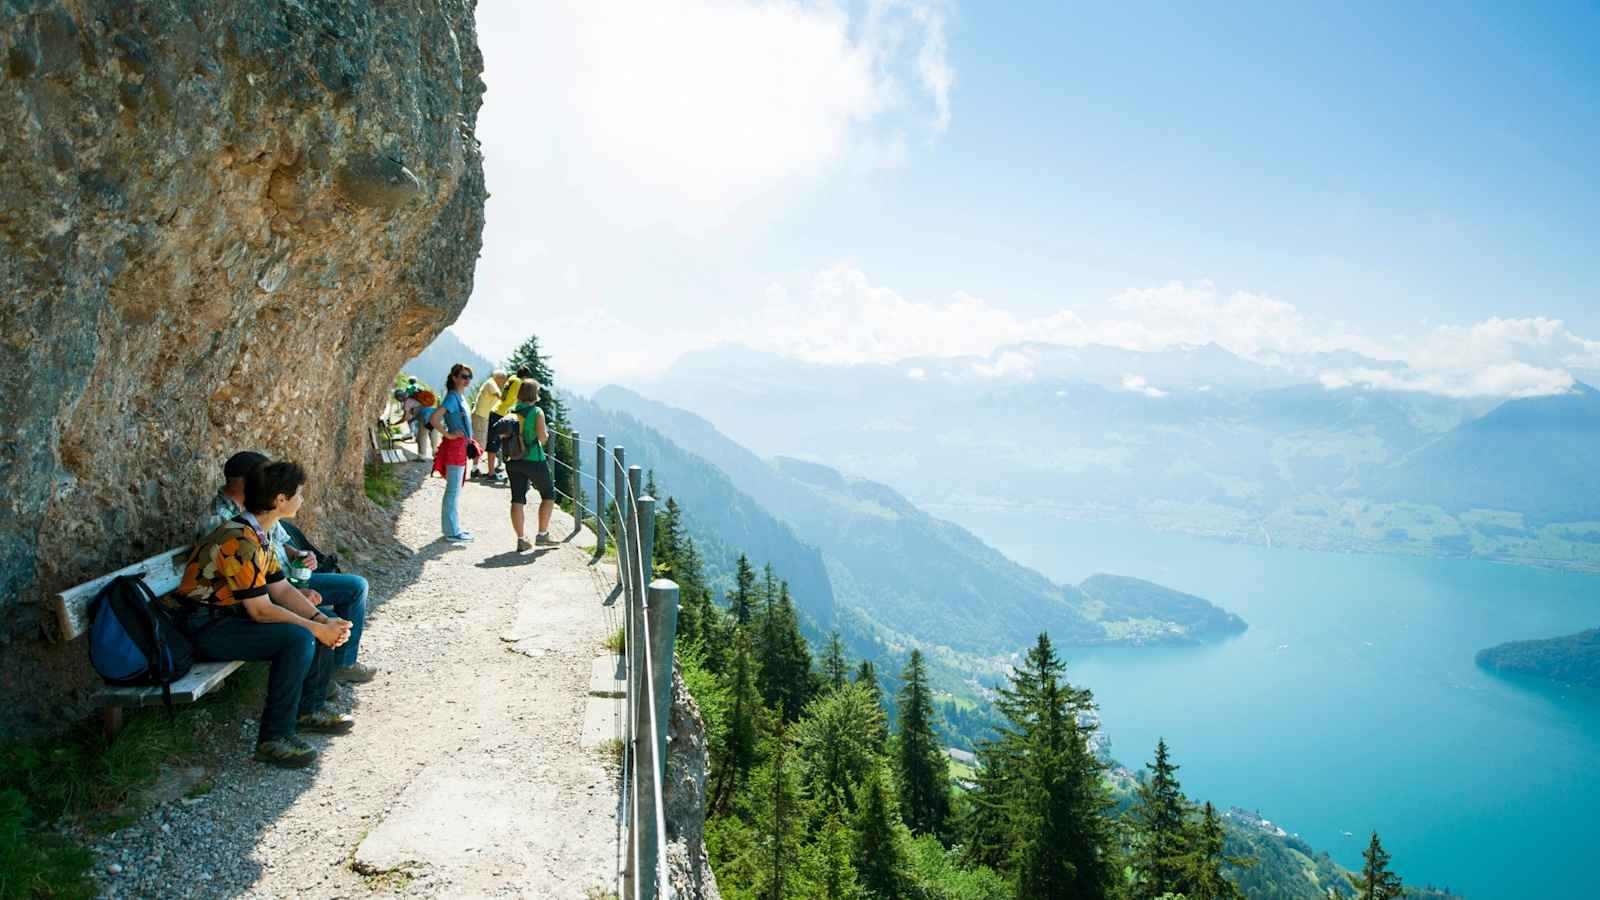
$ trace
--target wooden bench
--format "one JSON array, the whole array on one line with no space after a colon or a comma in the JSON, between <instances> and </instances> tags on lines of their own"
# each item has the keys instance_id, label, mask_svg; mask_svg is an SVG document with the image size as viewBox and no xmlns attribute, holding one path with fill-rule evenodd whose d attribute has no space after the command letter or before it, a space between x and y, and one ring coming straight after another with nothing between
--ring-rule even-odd
<instances>
[{"instance_id":1,"label":"wooden bench","mask_svg":"<svg viewBox=\"0 0 1600 900\"><path fill-rule=\"evenodd\" d=\"M416 455L397 446L392 433L386 425L369 427L369 434L374 452L380 461L391 464L404 462L416 459ZM383 436L380 439L380 430Z\"/></svg>"},{"instance_id":2,"label":"wooden bench","mask_svg":"<svg viewBox=\"0 0 1600 900\"><path fill-rule=\"evenodd\" d=\"M59 626L59 640L72 641L86 633L90 625L91 604L103 586L119 575L143 575L145 583L157 597L174 591L179 585L190 548L186 546L170 550L56 594L53 603ZM103 685L97 696L107 739L112 738L120 727L123 708L162 705L164 693L160 687L119 687ZM170 685L173 703L191 703L213 690L242 665L242 661L212 662L197 661L186 676Z\"/></svg>"}]
</instances>

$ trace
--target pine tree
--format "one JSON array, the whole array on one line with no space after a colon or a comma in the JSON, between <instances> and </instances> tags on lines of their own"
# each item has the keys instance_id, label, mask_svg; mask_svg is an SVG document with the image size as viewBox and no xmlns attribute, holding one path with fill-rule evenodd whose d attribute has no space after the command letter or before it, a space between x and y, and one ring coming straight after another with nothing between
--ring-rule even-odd
<instances>
[{"instance_id":1,"label":"pine tree","mask_svg":"<svg viewBox=\"0 0 1600 900\"><path fill-rule=\"evenodd\" d=\"M1061 677L1065 667L1053 658L1047 637L1042 636L1036 648L1040 674L1031 720L1023 725L1016 791L1008 803L1014 835L1013 861L1019 897L1068 897L1107 900L1115 891L1114 832L1106 813L1111 804L1104 782L1104 766L1090 750L1086 732L1078 725L1077 704L1089 702L1087 691L1074 688Z\"/></svg>"},{"instance_id":2,"label":"pine tree","mask_svg":"<svg viewBox=\"0 0 1600 900\"><path fill-rule=\"evenodd\" d=\"M843 687L848 681L849 669L839 631L833 629L829 636L829 640L822 657L821 668L825 686L829 689L837 689Z\"/></svg>"},{"instance_id":3,"label":"pine tree","mask_svg":"<svg viewBox=\"0 0 1600 900\"><path fill-rule=\"evenodd\" d=\"M884 704L884 694L873 663L869 660L862 660L857 670L854 683L863 687L867 690L872 702L875 707L882 708ZM876 746L881 752L886 748L888 737L887 722L882 722L874 736Z\"/></svg>"},{"instance_id":4,"label":"pine tree","mask_svg":"<svg viewBox=\"0 0 1600 900\"><path fill-rule=\"evenodd\" d=\"M855 838L853 831L841 820L837 807L830 809L807 856L805 870L816 900L862 900L863 896L852 860L852 849Z\"/></svg>"},{"instance_id":5,"label":"pine tree","mask_svg":"<svg viewBox=\"0 0 1600 900\"><path fill-rule=\"evenodd\" d=\"M748 774L757 762L757 746L764 710L756 682L757 665L748 632L742 628L735 628L733 653L729 665L728 682L730 701L726 744L721 750L720 759L713 759L713 771L717 777L712 806L718 812L726 811L733 795L744 783Z\"/></svg>"},{"instance_id":6,"label":"pine tree","mask_svg":"<svg viewBox=\"0 0 1600 900\"><path fill-rule=\"evenodd\" d=\"M754 802L756 831L763 845L754 894L762 900L783 900L810 896L800 865L802 840L801 817L798 813L801 803L800 791L789 756L781 722L776 733L767 743L767 760L754 774L750 792Z\"/></svg>"},{"instance_id":7,"label":"pine tree","mask_svg":"<svg viewBox=\"0 0 1600 900\"><path fill-rule=\"evenodd\" d=\"M777 599L778 593L777 577L773 565L769 562L763 565L761 586L758 603L758 608L764 611L770 609Z\"/></svg>"},{"instance_id":8,"label":"pine tree","mask_svg":"<svg viewBox=\"0 0 1600 900\"><path fill-rule=\"evenodd\" d=\"M1374 830L1368 847L1363 853L1363 865L1360 873L1347 876L1356 893L1356 900L1391 900L1402 897L1405 893L1400 877L1388 869L1390 855L1381 845L1378 835Z\"/></svg>"},{"instance_id":9,"label":"pine tree","mask_svg":"<svg viewBox=\"0 0 1600 900\"><path fill-rule=\"evenodd\" d=\"M1149 774L1139 786L1137 799L1129 812L1133 836L1131 864L1136 879L1131 891L1134 900L1152 900L1168 893L1186 893L1190 887L1186 859L1190 851L1189 805L1183 795L1176 774L1179 766L1171 762L1167 746L1163 739L1158 741L1154 761L1148 764Z\"/></svg>"},{"instance_id":10,"label":"pine tree","mask_svg":"<svg viewBox=\"0 0 1600 900\"><path fill-rule=\"evenodd\" d=\"M741 626L748 625L756 612L754 591L755 575L747 557L741 553L736 563L735 588L730 598L730 608L736 624Z\"/></svg>"},{"instance_id":11,"label":"pine tree","mask_svg":"<svg viewBox=\"0 0 1600 900\"><path fill-rule=\"evenodd\" d=\"M686 535L683 542L682 565L682 603L693 609L695 636L704 655L704 662L708 671L720 675L726 671L730 630L724 612L713 603L711 591L704 579L701 560L693 540Z\"/></svg>"},{"instance_id":12,"label":"pine tree","mask_svg":"<svg viewBox=\"0 0 1600 900\"><path fill-rule=\"evenodd\" d=\"M764 700L784 721L792 721L798 718L811 696L814 681L808 644L800 630L798 617L785 582L777 585L760 618L760 684Z\"/></svg>"},{"instance_id":13,"label":"pine tree","mask_svg":"<svg viewBox=\"0 0 1600 900\"><path fill-rule=\"evenodd\" d=\"M880 751L875 739L877 731L883 727L883 712L866 689L858 685L849 685L842 689L822 695L808 706L804 714L791 730L798 758L797 767L807 794L821 804L819 811L836 802L854 810L854 791L872 769L879 765Z\"/></svg>"},{"instance_id":14,"label":"pine tree","mask_svg":"<svg viewBox=\"0 0 1600 900\"><path fill-rule=\"evenodd\" d=\"M973 788L968 793L970 809L961 823L963 853L968 864L986 866L997 871L1007 870L1011 860L1010 800L1014 796L1009 765L1010 757L992 745L982 744L978 752L979 764L974 771Z\"/></svg>"},{"instance_id":15,"label":"pine tree","mask_svg":"<svg viewBox=\"0 0 1600 900\"><path fill-rule=\"evenodd\" d=\"M904 685L898 697L899 729L897 745L898 784L904 821L913 833L943 835L950 810L949 765L934 732L934 711L923 658L920 650L913 649L902 675Z\"/></svg>"},{"instance_id":16,"label":"pine tree","mask_svg":"<svg viewBox=\"0 0 1600 900\"><path fill-rule=\"evenodd\" d=\"M893 795L891 777L882 764L871 767L857 792L854 823L855 839L853 862L861 885L870 896L887 900L898 900L906 894L909 835L900 819L897 801Z\"/></svg>"},{"instance_id":17,"label":"pine tree","mask_svg":"<svg viewBox=\"0 0 1600 900\"><path fill-rule=\"evenodd\" d=\"M1246 896L1236 883L1224 875L1224 866L1245 867L1254 866L1256 859L1229 856L1224 852L1225 834L1212 803L1206 802L1203 806L1199 822L1195 825L1191 841L1191 852L1186 860L1188 892L1186 896L1195 900L1246 900Z\"/></svg>"},{"instance_id":18,"label":"pine tree","mask_svg":"<svg viewBox=\"0 0 1600 900\"><path fill-rule=\"evenodd\" d=\"M1105 815L1111 804L1103 779L1104 765L1090 750L1087 730L1078 725L1079 713L1093 708L1091 693L1066 683L1064 665L1056 656L1047 634L1042 634L1000 691L995 706L1007 721L997 728L998 738L979 744L980 767L971 799L974 808L964 827L968 860L1011 873L1020 896L1059 896L1099 898L1111 896L1115 880L1113 827Z\"/></svg>"}]
</instances>

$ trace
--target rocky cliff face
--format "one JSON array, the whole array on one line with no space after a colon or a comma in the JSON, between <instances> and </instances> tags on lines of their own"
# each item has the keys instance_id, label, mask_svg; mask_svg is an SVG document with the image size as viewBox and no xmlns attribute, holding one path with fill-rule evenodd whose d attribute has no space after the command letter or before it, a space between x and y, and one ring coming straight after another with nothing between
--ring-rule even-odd
<instances>
[{"instance_id":1,"label":"rocky cliff face","mask_svg":"<svg viewBox=\"0 0 1600 900\"><path fill-rule=\"evenodd\" d=\"M250 447L307 464L313 478L305 517L316 532L357 526L370 511L359 487L367 432L396 370L456 316L470 294L485 195L474 127L483 87L470 0L0 0L0 374L0 642L0 734L49 723L50 710L73 709L68 685L87 685L82 648L44 642L46 594L187 540L197 512L219 483L222 458Z\"/></svg>"},{"instance_id":2,"label":"rocky cliff face","mask_svg":"<svg viewBox=\"0 0 1600 900\"><path fill-rule=\"evenodd\" d=\"M668 832L667 858L670 877L677 896L693 900L722 900L704 843L704 822L706 810L706 787L709 770L709 754L703 722L696 701L685 685L680 669L674 665L673 700L669 729L666 779L663 788L664 815Z\"/></svg>"}]
</instances>

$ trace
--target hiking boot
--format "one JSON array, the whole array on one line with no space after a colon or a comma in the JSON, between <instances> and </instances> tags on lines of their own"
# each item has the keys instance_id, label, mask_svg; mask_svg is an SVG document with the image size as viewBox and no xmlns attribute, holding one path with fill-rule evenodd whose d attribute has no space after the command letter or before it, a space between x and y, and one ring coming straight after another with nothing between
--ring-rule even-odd
<instances>
[{"instance_id":1,"label":"hiking boot","mask_svg":"<svg viewBox=\"0 0 1600 900\"><path fill-rule=\"evenodd\" d=\"M325 709L314 712L300 715L297 721L297 729L301 731L326 734L346 734L354 728L355 720L351 715L335 713Z\"/></svg>"},{"instance_id":2,"label":"hiking boot","mask_svg":"<svg viewBox=\"0 0 1600 900\"><path fill-rule=\"evenodd\" d=\"M516 553L522 553L528 551L533 547L533 544L526 540L525 538L519 537L516 543Z\"/></svg>"},{"instance_id":3,"label":"hiking boot","mask_svg":"<svg viewBox=\"0 0 1600 900\"><path fill-rule=\"evenodd\" d=\"M360 663L354 663L349 666L341 667L335 669L332 676L335 681L345 683L362 683L371 682L378 672L376 667Z\"/></svg>"},{"instance_id":4,"label":"hiking boot","mask_svg":"<svg viewBox=\"0 0 1600 900\"><path fill-rule=\"evenodd\" d=\"M318 752L298 736L291 736L258 743L254 756L255 761L284 768L303 768L311 764L317 758Z\"/></svg>"},{"instance_id":5,"label":"hiking boot","mask_svg":"<svg viewBox=\"0 0 1600 900\"><path fill-rule=\"evenodd\" d=\"M536 537L535 544L538 546L559 546L559 542L551 538L547 532L543 533L539 533Z\"/></svg>"}]
</instances>

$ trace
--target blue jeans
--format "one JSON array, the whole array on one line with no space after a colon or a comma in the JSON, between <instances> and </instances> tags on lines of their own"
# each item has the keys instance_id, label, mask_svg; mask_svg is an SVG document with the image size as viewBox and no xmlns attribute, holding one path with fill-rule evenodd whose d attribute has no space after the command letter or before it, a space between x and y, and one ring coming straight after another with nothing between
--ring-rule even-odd
<instances>
[{"instance_id":1,"label":"blue jeans","mask_svg":"<svg viewBox=\"0 0 1600 900\"><path fill-rule=\"evenodd\" d=\"M348 641L334 651L333 665L338 668L348 667L356 663L367 610L367 601L369 589L367 580L362 575L312 572L307 588L317 591L334 610L333 614L352 623L352 628Z\"/></svg>"},{"instance_id":2,"label":"blue jeans","mask_svg":"<svg viewBox=\"0 0 1600 900\"><path fill-rule=\"evenodd\" d=\"M445 538L454 537L462 532L458 510L458 501L465 470L465 466L445 466L446 486L442 504L441 525Z\"/></svg>"},{"instance_id":3,"label":"blue jeans","mask_svg":"<svg viewBox=\"0 0 1600 900\"><path fill-rule=\"evenodd\" d=\"M261 717L258 741L263 742L294 735L297 715L314 712L323 705L332 668L333 652L314 639L309 631L299 625L256 622L243 615L218 617L214 622L206 611L191 614L184 630L190 637L196 659L206 661L270 661L270 669L266 703Z\"/></svg>"}]
</instances>

